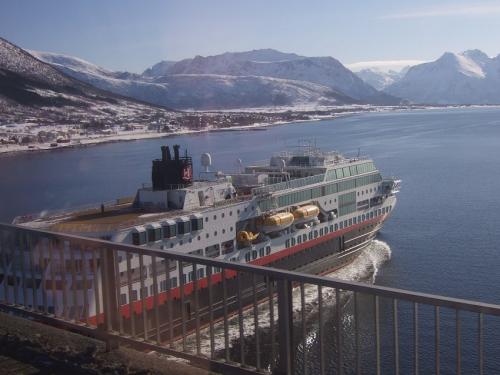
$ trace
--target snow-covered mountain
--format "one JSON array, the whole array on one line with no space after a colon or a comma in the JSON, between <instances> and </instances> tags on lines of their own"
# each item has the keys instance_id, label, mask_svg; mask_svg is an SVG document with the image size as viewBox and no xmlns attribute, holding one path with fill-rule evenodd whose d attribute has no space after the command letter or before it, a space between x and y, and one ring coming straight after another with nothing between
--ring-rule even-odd
<instances>
[{"instance_id":1,"label":"snow-covered mountain","mask_svg":"<svg viewBox=\"0 0 500 375\"><path fill-rule=\"evenodd\" d=\"M310 82L329 87L361 102L376 104L397 104L400 100L378 91L366 83L345 67L337 60L331 57L305 57L292 54L286 54L272 50L257 50L244 53L227 53L219 55L206 57L198 56L180 61L170 66L164 73L169 74L212 74L236 76L254 76L278 78L290 80Z\"/></svg>"},{"instance_id":2,"label":"snow-covered mountain","mask_svg":"<svg viewBox=\"0 0 500 375\"><path fill-rule=\"evenodd\" d=\"M409 68L408 67L399 72L392 70L387 71L383 71L375 69L363 69L358 72L354 73L359 77L365 82L372 86L378 90L382 90L386 87L400 80L406 73Z\"/></svg>"},{"instance_id":3,"label":"snow-covered mountain","mask_svg":"<svg viewBox=\"0 0 500 375\"><path fill-rule=\"evenodd\" d=\"M66 75L52 66L36 58L26 51L1 38L0 39L0 111L3 120L18 117L23 120L29 115L41 122L47 119L62 119L66 122L75 122L82 119L112 119L116 121L120 118L137 116L157 110L162 110L138 101L101 90Z\"/></svg>"},{"instance_id":4,"label":"snow-covered mountain","mask_svg":"<svg viewBox=\"0 0 500 375\"><path fill-rule=\"evenodd\" d=\"M492 59L480 50L470 50L462 53L453 53L447 52L435 61L411 67L403 78L386 88L386 92L417 103L454 104L500 104L500 55Z\"/></svg>"}]
</instances>

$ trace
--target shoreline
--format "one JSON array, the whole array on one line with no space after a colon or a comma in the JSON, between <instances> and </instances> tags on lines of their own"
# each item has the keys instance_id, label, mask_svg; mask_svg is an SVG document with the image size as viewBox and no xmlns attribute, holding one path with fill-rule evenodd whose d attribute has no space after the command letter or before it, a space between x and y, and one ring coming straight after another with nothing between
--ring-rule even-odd
<instances>
[{"instance_id":1,"label":"shoreline","mask_svg":"<svg viewBox=\"0 0 500 375\"><path fill-rule=\"evenodd\" d=\"M31 153L46 152L86 147L109 143L125 142L174 137L177 136L219 132L256 131L264 131L268 128L276 126L292 124L300 124L306 122L313 122L327 120L333 120L344 117L358 115L365 113L370 113L405 112L427 110L465 109L488 108L500 108L500 105L482 106L452 106L440 107L432 106L410 107L369 107L354 109L350 111L340 112L335 113L326 111L324 115L319 114L313 115L308 119L288 121L280 120L269 123L257 123L249 125L236 125L223 128L209 127L199 130L193 130L185 129L170 133L144 132L127 133L111 135L96 136L77 140L76 142L66 143L58 143L57 147L51 147L50 143L38 144L31 144L31 148L21 145L0 145L0 157L8 157L23 153ZM294 113L304 113L304 111L298 111Z\"/></svg>"}]
</instances>

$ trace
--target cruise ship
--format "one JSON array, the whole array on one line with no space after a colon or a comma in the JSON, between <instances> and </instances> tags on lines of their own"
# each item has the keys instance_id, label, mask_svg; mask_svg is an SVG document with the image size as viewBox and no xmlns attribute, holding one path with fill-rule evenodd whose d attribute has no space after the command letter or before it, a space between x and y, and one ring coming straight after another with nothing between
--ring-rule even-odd
<instances>
[{"instance_id":1,"label":"cruise ship","mask_svg":"<svg viewBox=\"0 0 500 375\"><path fill-rule=\"evenodd\" d=\"M212 159L209 153L201 154L202 171L197 179L193 179L193 161L187 150L181 151L179 145L161 147L161 157L152 161L152 183L141 186L134 197L86 208L18 217L14 222L26 226L152 248L167 252L171 250L234 262L239 262L317 274L324 274L345 266L367 248L395 207L401 180L392 177L384 178L370 158L347 157L337 152L324 152L310 142L273 155L266 161L240 167L236 173L211 172ZM139 264L139 259L133 257L127 266L128 260L119 259L120 278L124 281L120 293L120 303L124 305L150 297L153 292L153 278L148 274L152 264ZM171 264L168 271L157 276L160 293L168 289L175 297L180 285L187 286L195 279L201 282L207 278L207 271L202 265L197 265L194 276L192 264ZM132 285L127 284L128 270L134 271L143 266L144 280L133 278ZM221 271L214 268L212 275ZM61 282L60 288L69 288Z\"/></svg>"}]
</instances>

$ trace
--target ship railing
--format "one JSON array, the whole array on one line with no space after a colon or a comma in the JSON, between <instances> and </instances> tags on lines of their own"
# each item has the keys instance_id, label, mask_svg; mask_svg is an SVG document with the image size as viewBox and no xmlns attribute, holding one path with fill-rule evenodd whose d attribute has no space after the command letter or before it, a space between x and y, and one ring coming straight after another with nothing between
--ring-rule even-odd
<instances>
[{"instance_id":1,"label":"ship railing","mask_svg":"<svg viewBox=\"0 0 500 375\"><path fill-rule=\"evenodd\" d=\"M325 178L325 174L317 174L319 175L310 176L303 178L293 179L289 181L282 182L255 188L252 189L252 195L257 196L266 195L271 193L305 186L319 183L323 182Z\"/></svg>"},{"instance_id":2,"label":"ship railing","mask_svg":"<svg viewBox=\"0 0 500 375\"><path fill-rule=\"evenodd\" d=\"M495 373L498 369L500 316L500 305L448 297L246 264L168 251L147 248L36 230L12 225L0 224L0 309L15 314L103 340L112 348L122 344L143 351L154 351L189 360L193 364L217 372L229 374L273 373L284 374L368 373L372 374L441 373ZM19 267L12 267L12 259L20 259ZM34 272L37 266L45 272Z\"/></svg>"}]
</instances>

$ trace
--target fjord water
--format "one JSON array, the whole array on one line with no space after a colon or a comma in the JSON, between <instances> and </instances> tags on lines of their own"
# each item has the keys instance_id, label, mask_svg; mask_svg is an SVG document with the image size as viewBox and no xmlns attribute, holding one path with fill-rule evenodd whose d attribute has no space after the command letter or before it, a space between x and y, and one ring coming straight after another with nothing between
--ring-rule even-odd
<instances>
[{"instance_id":1,"label":"fjord water","mask_svg":"<svg viewBox=\"0 0 500 375\"><path fill-rule=\"evenodd\" d=\"M211 152L215 169L236 170L238 157L244 164L267 158L273 152L297 143L298 139L315 139L318 146L326 150L334 149L352 155L370 155L384 175L395 175L403 180L398 206L378 237L391 248L392 258L379 267L376 284L496 303L500 303L499 277L500 273L500 231L497 226L500 215L500 108L473 108L365 114L324 121L277 126L261 131L228 131L151 140L108 144L85 148L0 157L0 221L9 222L16 215L109 200L122 196L132 195L142 182L149 182L151 160L160 156L160 145L177 143L188 149L195 159L195 174L199 169L198 157L203 152ZM424 337L427 322L422 322ZM390 310L381 309L381 313L390 314Z\"/></svg>"}]
</instances>

